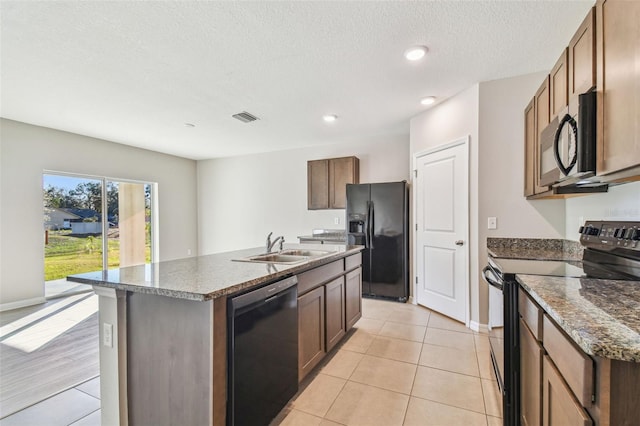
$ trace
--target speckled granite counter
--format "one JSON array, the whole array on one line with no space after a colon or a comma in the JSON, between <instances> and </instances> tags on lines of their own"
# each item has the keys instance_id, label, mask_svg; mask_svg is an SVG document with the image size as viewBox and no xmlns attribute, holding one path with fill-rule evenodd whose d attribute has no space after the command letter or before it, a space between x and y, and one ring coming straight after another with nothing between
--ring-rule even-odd
<instances>
[{"instance_id":1,"label":"speckled granite counter","mask_svg":"<svg viewBox=\"0 0 640 426\"><path fill-rule=\"evenodd\" d=\"M623 281L526 275L516 275L518 282L561 328L588 354L599 357L624 361L640 362L640 281Z\"/></svg>"},{"instance_id":2,"label":"speckled granite counter","mask_svg":"<svg viewBox=\"0 0 640 426\"><path fill-rule=\"evenodd\" d=\"M322 245L316 246L307 244L303 245L285 245L287 249L295 248L334 251L331 255L320 258L313 258L304 262L290 265L241 262L233 260L263 253L265 247L175 260L75 275L66 278L71 281L140 293L151 294L198 301L214 299L283 277L293 275L335 260L360 252L363 246Z\"/></svg>"},{"instance_id":3,"label":"speckled granite counter","mask_svg":"<svg viewBox=\"0 0 640 426\"><path fill-rule=\"evenodd\" d=\"M571 260L578 261L582 259L582 255L583 247L576 241L557 239L538 239L516 238L490 238L487 238L487 250L490 255L497 258L527 259L536 260Z\"/></svg>"}]
</instances>

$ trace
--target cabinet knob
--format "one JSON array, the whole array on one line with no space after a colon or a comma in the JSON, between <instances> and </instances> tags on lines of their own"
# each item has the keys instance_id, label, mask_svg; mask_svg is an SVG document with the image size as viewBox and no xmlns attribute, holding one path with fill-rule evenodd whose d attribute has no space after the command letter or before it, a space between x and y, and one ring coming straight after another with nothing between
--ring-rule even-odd
<instances>
[{"instance_id":1,"label":"cabinet knob","mask_svg":"<svg viewBox=\"0 0 640 426\"><path fill-rule=\"evenodd\" d=\"M455 241L455 244L459 246L461 246L465 243L464 242L463 240L459 240Z\"/></svg>"}]
</instances>

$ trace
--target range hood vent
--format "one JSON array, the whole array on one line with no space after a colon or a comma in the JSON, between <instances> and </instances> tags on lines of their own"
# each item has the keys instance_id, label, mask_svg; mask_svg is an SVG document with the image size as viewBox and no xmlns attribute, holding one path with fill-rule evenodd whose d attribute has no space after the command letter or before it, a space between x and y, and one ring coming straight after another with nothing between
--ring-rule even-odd
<instances>
[{"instance_id":1,"label":"range hood vent","mask_svg":"<svg viewBox=\"0 0 640 426\"><path fill-rule=\"evenodd\" d=\"M258 120L258 117L255 116L245 111L243 111L243 112L235 114L232 117L237 119L245 123L253 122L254 121Z\"/></svg>"}]
</instances>

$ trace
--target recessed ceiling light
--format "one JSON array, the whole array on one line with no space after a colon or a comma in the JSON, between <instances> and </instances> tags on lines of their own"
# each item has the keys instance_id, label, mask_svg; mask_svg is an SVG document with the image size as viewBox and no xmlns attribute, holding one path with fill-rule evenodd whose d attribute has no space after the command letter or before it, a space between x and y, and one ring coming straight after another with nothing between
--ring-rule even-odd
<instances>
[{"instance_id":1,"label":"recessed ceiling light","mask_svg":"<svg viewBox=\"0 0 640 426\"><path fill-rule=\"evenodd\" d=\"M327 122L334 122L337 118L337 116L335 115L324 115L323 118L324 121Z\"/></svg>"},{"instance_id":2,"label":"recessed ceiling light","mask_svg":"<svg viewBox=\"0 0 640 426\"><path fill-rule=\"evenodd\" d=\"M193 127L191 128L195 127L195 124L191 123L185 123L183 124L187 127Z\"/></svg>"},{"instance_id":3,"label":"recessed ceiling light","mask_svg":"<svg viewBox=\"0 0 640 426\"><path fill-rule=\"evenodd\" d=\"M424 57L427 51L428 50L426 46L414 46L405 51L404 55L406 59L412 61L416 61Z\"/></svg>"},{"instance_id":4,"label":"recessed ceiling light","mask_svg":"<svg viewBox=\"0 0 640 426\"><path fill-rule=\"evenodd\" d=\"M436 99L434 96L430 96L425 98L424 97L421 101L421 104L424 105L430 105L434 103Z\"/></svg>"}]
</instances>

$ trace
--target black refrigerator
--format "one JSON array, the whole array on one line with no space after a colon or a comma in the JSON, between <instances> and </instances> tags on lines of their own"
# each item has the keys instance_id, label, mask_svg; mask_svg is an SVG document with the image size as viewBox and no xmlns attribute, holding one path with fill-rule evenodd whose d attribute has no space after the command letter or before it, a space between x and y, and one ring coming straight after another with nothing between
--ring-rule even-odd
<instances>
[{"instance_id":1,"label":"black refrigerator","mask_svg":"<svg viewBox=\"0 0 640 426\"><path fill-rule=\"evenodd\" d=\"M365 249L362 253L363 282L362 291L364 297L378 297L405 302L409 295L409 270L408 266L409 246L409 223L408 186L406 181L399 182L364 184L347 184L346 230L348 243L364 245Z\"/></svg>"}]
</instances>

